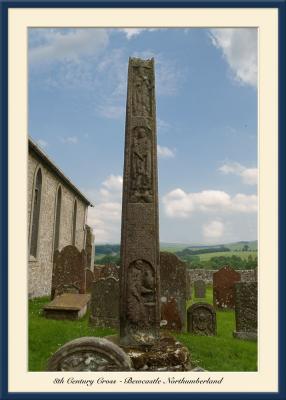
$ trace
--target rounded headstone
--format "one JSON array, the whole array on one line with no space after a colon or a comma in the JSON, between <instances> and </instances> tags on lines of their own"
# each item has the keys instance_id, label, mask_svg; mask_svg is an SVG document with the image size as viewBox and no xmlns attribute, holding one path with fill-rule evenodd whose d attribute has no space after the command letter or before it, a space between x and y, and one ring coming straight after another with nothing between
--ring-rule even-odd
<instances>
[{"instance_id":1,"label":"rounded headstone","mask_svg":"<svg viewBox=\"0 0 286 400\"><path fill-rule=\"evenodd\" d=\"M216 314L214 309L211 305L207 303L203 303L199 302L194 304L188 308L187 313L187 318L188 332L194 335L203 335L207 336L216 335Z\"/></svg>"},{"instance_id":2,"label":"rounded headstone","mask_svg":"<svg viewBox=\"0 0 286 400\"><path fill-rule=\"evenodd\" d=\"M47 371L127 371L132 370L132 363L130 357L117 345L103 338L91 337L82 337L68 342L55 352L48 362Z\"/></svg>"}]
</instances>

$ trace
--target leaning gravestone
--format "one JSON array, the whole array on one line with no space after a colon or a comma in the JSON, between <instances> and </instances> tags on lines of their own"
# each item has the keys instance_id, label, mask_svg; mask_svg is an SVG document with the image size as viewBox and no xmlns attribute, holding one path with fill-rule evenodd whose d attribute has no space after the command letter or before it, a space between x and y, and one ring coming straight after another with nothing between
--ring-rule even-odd
<instances>
[{"instance_id":1,"label":"leaning gravestone","mask_svg":"<svg viewBox=\"0 0 286 400\"><path fill-rule=\"evenodd\" d=\"M105 279L103 278L93 282L92 287L91 301L90 312L90 323L95 326L100 327L106 327L117 328L119 324L119 281L112 277L110 277Z\"/></svg>"},{"instance_id":2,"label":"leaning gravestone","mask_svg":"<svg viewBox=\"0 0 286 400\"><path fill-rule=\"evenodd\" d=\"M241 275L229 266L225 266L218 271L213 274L213 304L215 308L224 309L233 309L235 304L234 299L234 285L241 280Z\"/></svg>"},{"instance_id":3,"label":"leaning gravestone","mask_svg":"<svg viewBox=\"0 0 286 400\"><path fill-rule=\"evenodd\" d=\"M206 285L204 281L202 280L197 280L195 281L194 282L194 297L197 298L205 298L206 296Z\"/></svg>"},{"instance_id":4,"label":"leaning gravestone","mask_svg":"<svg viewBox=\"0 0 286 400\"><path fill-rule=\"evenodd\" d=\"M188 328L187 329L191 334L196 335L202 335L207 336L216 335L216 314L214 308L210 304L206 303L195 303L187 309L187 324Z\"/></svg>"},{"instance_id":5,"label":"leaning gravestone","mask_svg":"<svg viewBox=\"0 0 286 400\"><path fill-rule=\"evenodd\" d=\"M86 255L85 250L79 251L75 246L69 245L62 249L62 251L55 251L54 256L53 263L52 284L51 297L53 300L55 296L68 292L83 294L86 292Z\"/></svg>"},{"instance_id":6,"label":"leaning gravestone","mask_svg":"<svg viewBox=\"0 0 286 400\"><path fill-rule=\"evenodd\" d=\"M132 363L129 356L117 345L103 338L91 337L83 337L70 341L63 346L55 353L53 355L48 362L47 371L125 371L130 371L132 368Z\"/></svg>"},{"instance_id":7,"label":"leaning gravestone","mask_svg":"<svg viewBox=\"0 0 286 400\"><path fill-rule=\"evenodd\" d=\"M143 60L136 58L129 58L125 145L123 193L121 251L120 306L120 343L124 346L150 346L159 341L160 325L160 264L159 241L158 204L157 164L156 115L154 83L154 60Z\"/></svg>"},{"instance_id":8,"label":"leaning gravestone","mask_svg":"<svg viewBox=\"0 0 286 400\"><path fill-rule=\"evenodd\" d=\"M233 334L236 338L240 339L257 340L257 282L242 282L235 284L235 308L236 330Z\"/></svg>"},{"instance_id":9,"label":"leaning gravestone","mask_svg":"<svg viewBox=\"0 0 286 400\"><path fill-rule=\"evenodd\" d=\"M187 277L186 264L182 261L174 254L166 252L160 252L160 271L161 291L160 295L161 299L161 320L167 321L163 328L179 331L184 330L185 326L186 312L187 288Z\"/></svg>"}]
</instances>

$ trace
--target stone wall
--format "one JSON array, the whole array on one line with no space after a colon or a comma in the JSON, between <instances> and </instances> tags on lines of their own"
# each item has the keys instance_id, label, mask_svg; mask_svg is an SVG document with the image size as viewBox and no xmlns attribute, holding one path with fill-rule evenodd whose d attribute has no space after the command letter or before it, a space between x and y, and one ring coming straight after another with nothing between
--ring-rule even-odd
<instances>
[{"instance_id":1,"label":"stone wall","mask_svg":"<svg viewBox=\"0 0 286 400\"><path fill-rule=\"evenodd\" d=\"M212 284L213 282L213 273L217 272L219 270L215 270L195 269L188 269L188 273L190 277L191 282L193 283L194 281L202 279L207 283L205 284ZM241 275L241 281L244 282L252 282L256 280L256 274L255 269L251 270L237 270Z\"/></svg>"},{"instance_id":2,"label":"stone wall","mask_svg":"<svg viewBox=\"0 0 286 400\"><path fill-rule=\"evenodd\" d=\"M59 241L59 250L68 245L72 244L72 233L73 217L74 201L77 200L77 211L76 226L75 245L81 251L85 246L85 225L87 206L79 196L51 170L42 161L36 154L30 151L28 165L28 237L30 242L30 232L34 182L38 169L41 168L42 176L42 183L39 228L38 236L37 257L29 256L29 273L28 277L29 285L29 297L37 297L51 294L52 267L55 220L55 212L57 192L59 185L61 185L62 195Z\"/></svg>"}]
</instances>

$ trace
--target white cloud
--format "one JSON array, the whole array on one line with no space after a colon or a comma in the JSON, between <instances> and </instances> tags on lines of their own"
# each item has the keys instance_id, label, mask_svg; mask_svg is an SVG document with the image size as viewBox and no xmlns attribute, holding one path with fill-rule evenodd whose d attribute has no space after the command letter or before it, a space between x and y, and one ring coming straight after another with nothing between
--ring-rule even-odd
<instances>
[{"instance_id":1,"label":"white cloud","mask_svg":"<svg viewBox=\"0 0 286 400\"><path fill-rule=\"evenodd\" d=\"M109 191L122 192L123 179L121 175L115 175L111 174L103 183L103 186L109 190Z\"/></svg>"},{"instance_id":2,"label":"white cloud","mask_svg":"<svg viewBox=\"0 0 286 400\"><path fill-rule=\"evenodd\" d=\"M256 168L249 168L242 171L241 175L243 182L244 183L250 185L255 185L257 184L258 174L258 169Z\"/></svg>"},{"instance_id":3,"label":"white cloud","mask_svg":"<svg viewBox=\"0 0 286 400\"><path fill-rule=\"evenodd\" d=\"M123 28L119 30L126 34L127 39L132 39L132 38L137 36L145 31L145 32L147 31L151 32L152 31L158 30L160 28Z\"/></svg>"},{"instance_id":4,"label":"white cloud","mask_svg":"<svg viewBox=\"0 0 286 400\"><path fill-rule=\"evenodd\" d=\"M40 28L35 28L39 34L42 40L35 47L30 48L29 60L33 66L40 64L50 64L56 62L63 62L70 61L79 63L82 57L89 56L93 57L108 45L108 35L106 30L93 28L75 29L59 29L57 30L53 29L47 30L46 28L42 35Z\"/></svg>"},{"instance_id":5,"label":"white cloud","mask_svg":"<svg viewBox=\"0 0 286 400\"><path fill-rule=\"evenodd\" d=\"M96 107L97 112L102 116L108 119L116 119L123 118L125 114L125 108L122 106L121 105L109 104L103 103L105 104L101 104Z\"/></svg>"},{"instance_id":6,"label":"white cloud","mask_svg":"<svg viewBox=\"0 0 286 400\"><path fill-rule=\"evenodd\" d=\"M175 218L189 218L195 213L199 212L202 213L214 213L212 212L221 213L253 213L257 211L257 196L255 195L236 194L235 196L230 196L227 192L216 190L206 190L195 193L187 193L181 189L178 188L166 194L162 199L166 215Z\"/></svg>"},{"instance_id":7,"label":"white cloud","mask_svg":"<svg viewBox=\"0 0 286 400\"><path fill-rule=\"evenodd\" d=\"M210 29L210 35L213 45L221 50L230 68L234 75L235 80L241 83L256 87L257 83L257 28L216 28L214 29Z\"/></svg>"},{"instance_id":8,"label":"white cloud","mask_svg":"<svg viewBox=\"0 0 286 400\"><path fill-rule=\"evenodd\" d=\"M207 239L218 239L222 237L224 233L224 223L218 220L213 220L206 224L204 224L202 228L204 237Z\"/></svg>"},{"instance_id":9,"label":"white cloud","mask_svg":"<svg viewBox=\"0 0 286 400\"><path fill-rule=\"evenodd\" d=\"M232 199L232 203L231 208L233 211L245 213L253 213L257 212L257 201L258 203L257 195L253 195L237 194Z\"/></svg>"},{"instance_id":10,"label":"white cloud","mask_svg":"<svg viewBox=\"0 0 286 400\"><path fill-rule=\"evenodd\" d=\"M158 145L157 146L157 153L159 158L174 158L175 156L175 151L167 147L162 146Z\"/></svg>"},{"instance_id":11,"label":"white cloud","mask_svg":"<svg viewBox=\"0 0 286 400\"><path fill-rule=\"evenodd\" d=\"M70 136L66 137L60 137L60 141L65 144L77 144L78 142L78 138L75 136Z\"/></svg>"},{"instance_id":12,"label":"white cloud","mask_svg":"<svg viewBox=\"0 0 286 400\"><path fill-rule=\"evenodd\" d=\"M258 174L258 169L256 168L248 168L236 162L227 162L218 168L218 170L222 173L226 175L231 174L233 174L241 177L243 183L247 184L248 185L255 185L257 184Z\"/></svg>"},{"instance_id":13,"label":"white cloud","mask_svg":"<svg viewBox=\"0 0 286 400\"><path fill-rule=\"evenodd\" d=\"M37 144L42 148L44 149L48 147L48 144L45 140L39 139L35 141L37 142Z\"/></svg>"},{"instance_id":14,"label":"white cloud","mask_svg":"<svg viewBox=\"0 0 286 400\"><path fill-rule=\"evenodd\" d=\"M110 174L105 181L103 181L99 190L85 190L87 194L95 204L94 208L89 209L88 218L88 223L94 230L95 238L95 242L99 243L108 242L118 242L118 238L120 237L121 215L121 208L122 186L123 180L122 176Z\"/></svg>"},{"instance_id":15,"label":"white cloud","mask_svg":"<svg viewBox=\"0 0 286 400\"><path fill-rule=\"evenodd\" d=\"M170 130L171 126L169 123L164 120L161 119L157 117L157 127L158 133Z\"/></svg>"}]
</instances>

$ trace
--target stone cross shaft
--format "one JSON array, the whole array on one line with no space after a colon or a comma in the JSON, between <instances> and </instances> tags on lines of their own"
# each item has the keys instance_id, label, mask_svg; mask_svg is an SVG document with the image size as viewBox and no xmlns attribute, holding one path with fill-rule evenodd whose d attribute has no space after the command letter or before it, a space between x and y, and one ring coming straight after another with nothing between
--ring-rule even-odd
<instances>
[{"instance_id":1,"label":"stone cross shaft","mask_svg":"<svg viewBox=\"0 0 286 400\"><path fill-rule=\"evenodd\" d=\"M122 214L121 241L120 310L120 342L122 346L150 346L159 340L160 316L160 274L159 266L160 260L159 243L158 202L157 167L156 118L154 59L148 60L143 60L136 58L129 58L126 121L124 169Z\"/></svg>"}]
</instances>

